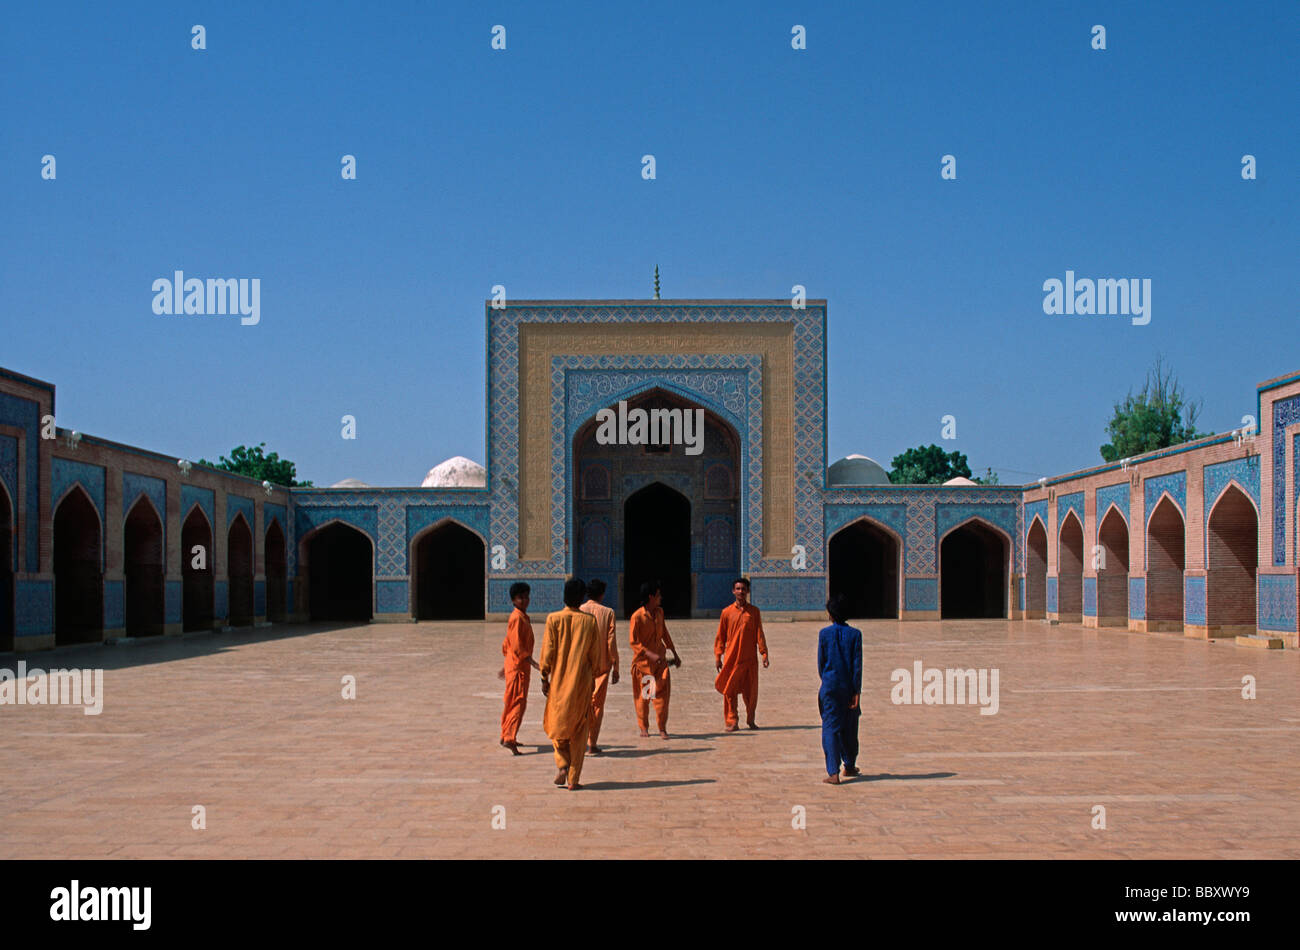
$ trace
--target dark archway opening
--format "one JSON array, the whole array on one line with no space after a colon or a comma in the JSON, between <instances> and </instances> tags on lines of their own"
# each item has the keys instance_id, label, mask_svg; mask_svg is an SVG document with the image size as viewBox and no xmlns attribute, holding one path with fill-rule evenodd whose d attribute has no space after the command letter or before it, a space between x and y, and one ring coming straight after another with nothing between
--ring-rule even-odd
<instances>
[{"instance_id":1,"label":"dark archway opening","mask_svg":"<svg viewBox=\"0 0 1300 950\"><path fill-rule=\"evenodd\" d=\"M285 536L277 520L273 519L266 531L265 549L266 607L268 622L283 622L286 618L287 586L287 552Z\"/></svg>"},{"instance_id":2,"label":"dark archway opening","mask_svg":"<svg viewBox=\"0 0 1300 950\"><path fill-rule=\"evenodd\" d=\"M1081 522L1071 510L1062 522L1060 532L1058 556L1058 619L1063 622L1079 623L1082 619L1083 591L1083 532Z\"/></svg>"},{"instance_id":3,"label":"dark archway opening","mask_svg":"<svg viewBox=\"0 0 1300 950\"><path fill-rule=\"evenodd\" d=\"M1097 573L1097 617L1099 626L1127 627L1128 616L1129 566L1129 539L1127 525L1117 509L1111 508L1103 519L1098 533L1099 549L1096 567Z\"/></svg>"},{"instance_id":4,"label":"dark archway opening","mask_svg":"<svg viewBox=\"0 0 1300 950\"><path fill-rule=\"evenodd\" d=\"M99 516L87 495L78 487L66 496L60 504L54 519L55 645L91 642L102 640L103 592L100 554L101 548L101 528Z\"/></svg>"},{"instance_id":5,"label":"dark archway opening","mask_svg":"<svg viewBox=\"0 0 1300 950\"><path fill-rule=\"evenodd\" d=\"M1148 524L1148 562L1146 592L1146 615L1149 629L1176 631L1181 629L1183 624L1185 549L1185 532L1183 518L1173 502L1165 495L1157 505Z\"/></svg>"},{"instance_id":6,"label":"dark archway opening","mask_svg":"<svg viewBox=\"0 0 1300 950\"><path fill-rule=\"evenodd\" d=\"M132 506L124 525L125 628L127 635L132 637L161 635L164 631L165 610L163 525L159 516L151 504L142 497Z\"/></svg>"},{"instance_id":7,"label":"dark archway opening","mask_svg":"<svg viewBox=\"0 0 1300 950\"><path fill-rule=\"evenodd\" d=\"M14 605L15 601L14 566L16 558L14 543L16 535L13 509L7 491L0 484L0 651L12 650L14 645L15 620Z\"/></svg>"},{"instance_id":8,"label":"dark archway opening","mask_svg":"<svg viewBox=\"0 0 1300 950\"><path fill-rule=\"evenodd\" d=\"M1048 541L1046 531L1041 521L1034 519L1027 536L1026 551L1026 599L1025 606L1027 618L1042 619L1046 617L1047 603L1047 585Z\"/></svg>"},{"instance_id":9,"label":"dark archway opening","mask_svg":"<svg viewBox=\"0 0 1300 950\"><path fill-rule=\"evenodd\" d=\"M309 575L309 610L311 621L366 621L372 617L373 559L371 542L363 532L342 523L334 523L323 528L308 541L307 556Z\"/></svg>"},{"instance_id":10,"label":"dark archway opening","mask_svg":"<svg viewBox=\"0 0 1300 950\"><path fill-rule=\"evenodd\" d=\"M1000 534L977 522L970 522L954 530L943 539L940 551L941 618L994 618L1006 616L1006 582L1007 560L1006 543Z\"/></svg>"},{"instance_id":11,"label":"dark archway opening","mask_svg":"<svg viewBox=\"0 0 1300 950\"><path fill-rule=\"evenodd\" d=\"M414 554L416 569L416 619L423 620L483 619L485 614L484 543L476 534L455 522L447 522L430 530L417 541Z\"/></svg>"},{"instance_id":12,"label":"dark archway opening","mask_svg":"<svg viewBox=\"0 0 1300 950\"><path fill-rule=\"evenodd\" d=\"M254 565L252 532L242 514L238 514L230 525L227 542L227 572L229 589L228 622L231 626L251 626L254 622Z\"/></svg>"},{"instance_id":13,"label":"dark archway opening","mask_svg":"<svg viewBox=\"0 0 1300 950\"><path fill-rule=\"evenodd\" d=\"M645 581L658 580L662 586L662 606L667 617L689 617L691 612L690 503L685 496L663 484L656 482L631 495L624 505L624 594L625 616L630 616L640 605L640 585Z\"/></svg>"},{"instance_id":14,"label":"dark archway opening","mask_svg":"<svg viewBox=\"0 0 1300 950\"><path fill-rule=\"evenodd\" d=\"M213 626L214 614L214 575L212 562L213 550L211 527L202 509L196 505L190 511L182 527L183 631L211 630Z\"/></svg>"},{"instance_id":15,"label":"dark archway opening","mask_svg":"<svg viewBox=\"0 0 1300 950\"><path fill-rule=\"evenodd\" d=\"M1257 625L1256 580L1258 564L1258 522L1254 507L1245 494L1233 484L1221 497L1211 512L1208 529L1207 625L1225 634L1254 634Z\"/></svg>"},{"instance_id":16,"label":"dark archway opening","mask_svg":"<svg viewBox=\"0 0 1300 950\"><path fill-rule=\"evenodd\" d=\"M896 619L898 615L899 547L895 538L879 527L866 521L858 521L837 532L831 539L829 547L829 590L831 594L843 594L849 601L850 616L856 619Z\"/></svg>"}]
</instances>

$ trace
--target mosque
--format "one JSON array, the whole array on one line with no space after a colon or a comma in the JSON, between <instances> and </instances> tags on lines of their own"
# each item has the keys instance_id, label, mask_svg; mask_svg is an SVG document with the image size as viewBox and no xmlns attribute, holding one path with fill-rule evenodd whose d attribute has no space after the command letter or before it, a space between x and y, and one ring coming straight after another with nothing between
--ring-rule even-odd
<instances>
[{"instance_id":1,"label":"mosque","mask_svg":"<svg viewBox=\"0 0 1300 950\"><path fill-rule=\"evenodd\" d=\"M435 469L422 487L378 488L351 481L328 488L286 489L54 425L55 386L0 368L0 651L306 620L392 621L505 617L510 582L527 580L536 610L558 608L566 575L604 578L624 617L642 580L660 578L669 616L717 616L736 574L752 577L752 597L768 617L821 619L828 591L844 591L860 619L1008 618L1222 638L1248 646L1297 647L1297 496L1300 492L1300 373L1258 385L1256 426L1023 486L893 485L877 463L858 455L827 464L826 300L657 300L487 301L487 466L456 458ZM597 415L620 404L666 419L691 413L703 421L703 437L689 453L681 443L598 438Z\"/></svg>"}]
</instances>

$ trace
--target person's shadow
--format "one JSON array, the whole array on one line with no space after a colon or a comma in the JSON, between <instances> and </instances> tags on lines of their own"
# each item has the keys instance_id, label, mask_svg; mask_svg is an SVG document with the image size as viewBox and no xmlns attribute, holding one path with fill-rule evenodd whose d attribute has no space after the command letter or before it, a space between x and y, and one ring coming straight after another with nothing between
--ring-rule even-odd
<instances>
[{"instance_id":1,"label":"person's shadow","mask_svg":"<svg viewBox=\"0 0 1300 950\"><path fill-rule=\"evenodd\" d=\"M705 747L683 748L679 747L637 748L618 748L606 746L600 756L593 756L588 752L587 760L606 758L613 758L628 759L667 754L677 754L713 751L713 747Z\"/></svg>"},{"instance_id":2,"label":"person's shadow","mask_svg":"<svg viewBox=\"0 0 1300 950\"><path fill-rule=\"evenodd\" d=\"M712 784L716 781L712 779L691 779L693 780L671 781L654 780L639 782L620 782L612 781L584 782L582 786L584 789L597 790L619 790L648 789Z\"/></svg>"},{"instance_id":3,"label":"person's shadow","mask_svg":"<svg viewBox=\"0 0 1300 950\"><path fill-rule=\"evenodd\" d=\"M940 779L954 777L959 773L951 772L938 772L936 773L908 774L900 774L884 773L873 775L863 774L846 779L842 779L843 783L858 781L918 780Z\"/></svg>"}]
</instances>

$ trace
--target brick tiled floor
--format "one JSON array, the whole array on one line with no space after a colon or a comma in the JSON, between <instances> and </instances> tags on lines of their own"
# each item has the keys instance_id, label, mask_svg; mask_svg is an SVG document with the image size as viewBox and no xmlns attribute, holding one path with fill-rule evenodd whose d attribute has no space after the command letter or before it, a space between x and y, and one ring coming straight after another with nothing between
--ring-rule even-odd
<instances>
[{"instance_id":1,"label":"brick tiled floor","mask_svg":"<svg viewBox=\"0 0 1300 950\"><path fill-rule=\"evenodd\" d=\"M29 668L104 667L105 711L98 718L67 707L0 706L0 856L26 858L170 857L1161 857L1300 858L1300 653L1038 622L865 623L862 779L836 787L824 786L816 705L815 623L769 623L773 666L761 676L758 732L722 733L721 699L712 689L712 622L670 622L686 663L674 676L669 741L637 738L629 682L612 687L602 741L608 755L587 760L580 793L553 788L554 763L540 725L543 700L535 677L521 737L529 754L515 759L498 746L502 685L497 678L503 624L307 625L25 655ZM984 717L975 706L893 706L890 673L918 661L926 667L999 669L1000 710ZM1248 673L1257 679L1258 699L1243 700L1240 680ZM341 698L343 676L357 677L357 699ZM207 829L190 828L194 805L206 807ZM1092 829L1095 805L1105 806L1107 829ZM504 807L505 829L492 829L495 806ZM806 816L806 830L791 827L798 805Z\"/></svg>"}]
</instances>

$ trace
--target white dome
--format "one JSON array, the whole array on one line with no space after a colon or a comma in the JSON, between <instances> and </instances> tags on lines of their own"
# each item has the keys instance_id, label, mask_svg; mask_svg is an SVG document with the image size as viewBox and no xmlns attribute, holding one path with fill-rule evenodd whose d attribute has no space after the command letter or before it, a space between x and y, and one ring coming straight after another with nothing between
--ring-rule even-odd
<instances>
[{"instance_id":1,"label":"white dome","mask_svg":"<svg viewBox=\"0 0 1300 950\"><path fill-rule=\"evenodd\" d=\"M349 477L342 480L328 487L331 488L365 488L372 487L356 478Z\"/></svg>"},{"instance_id":2,"label":"white dome","mask_svg":"<svg viewBox=\"0 0 1300 950\"><path fill-rule=\"evenodd\" d=\"M430 470L422 482L422 487L439 488L480 488L486 486L486 470L482 465L462 456L456 456L443 461Z\"/></svg>"},{"instance_id":3,"label":"white dome","mask_svg":"<svg viewBox=\"0 0 1300 950\"><path fill-rule=\"evenodd\" d=\"M946 486L968 486L977 485L978 483L966 477L956 477L943 483Z\"/></svg>"},{"instance_id":4,"label":"white dome","mask_svg":"<svg viewBox=\"0 0 1300 950\"><path fill-rule=\"evenodd\" d=\"M828 468L827 481L829 486L891 485L886 471L881 465L872 459L860 454L853 454L834 463Z\"/></svg>"}]
</instances>

